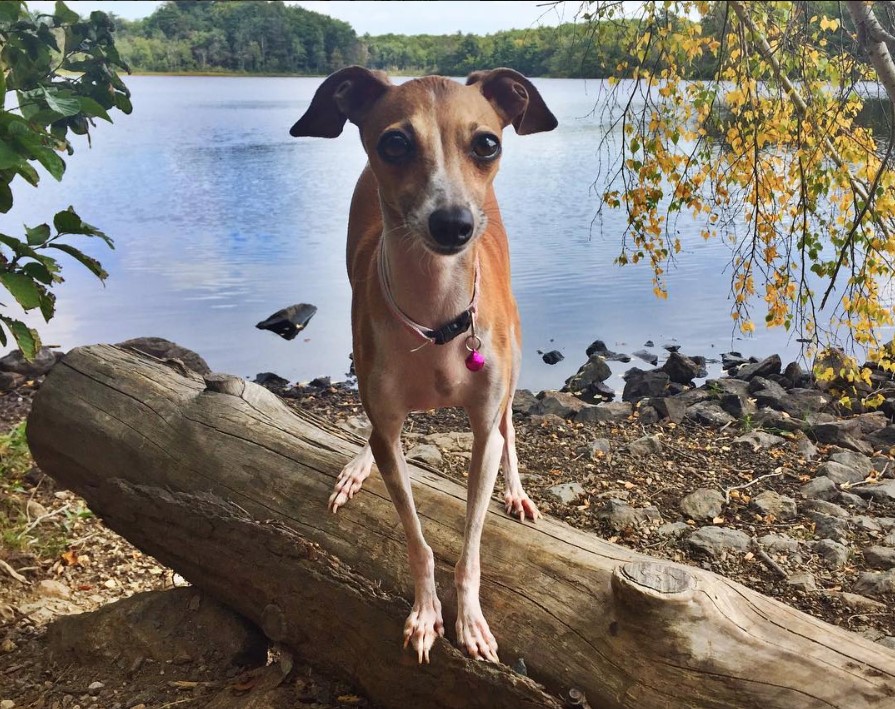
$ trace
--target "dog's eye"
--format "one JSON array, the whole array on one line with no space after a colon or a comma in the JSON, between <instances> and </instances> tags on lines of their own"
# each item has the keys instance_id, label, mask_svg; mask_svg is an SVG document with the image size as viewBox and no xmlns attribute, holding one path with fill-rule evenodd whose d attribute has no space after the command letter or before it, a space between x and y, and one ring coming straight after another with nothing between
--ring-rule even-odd
<instances>
[{"instance_id":1,"label":"dog's eye","mask_svg":"<svg viewBox=\"0 0 895 709\"><path fill-rule=\"evenodd\" d=\"M408 158L413 152L413 145L411 141L404 133L397 131L391 131L384 134L379 140L377 147L377 151L380 157L385 161L393 164L402 162Z\"/></svg>"},{"instance_id":2,"label":"dog's eye","mask_svg":"<svg viewBox=\"0 0 895 709\"><path fill-rule=\"evenodd\" d=\"M472 149L474 156L482 160L495 160L500 154L501 150L501 146L497 137L492 134L485 133L477 135L473 140Z\"/></svg>"}]
</instances>

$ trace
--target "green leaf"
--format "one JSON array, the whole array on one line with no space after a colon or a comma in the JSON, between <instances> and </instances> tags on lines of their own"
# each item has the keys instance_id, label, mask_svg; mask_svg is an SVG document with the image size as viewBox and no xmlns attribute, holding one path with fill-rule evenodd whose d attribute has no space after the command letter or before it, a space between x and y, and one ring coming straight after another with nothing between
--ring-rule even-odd
<instances>
[{"instance_id":1,"label":"green leaf","mask_svg":"<svg viewBox=\"0 0 895 709\"><path fill-rule=\"evenodd\" d=\"M46 224L42 224L32 228L25 226L28 243L29 245L34 246L43 245L50 238L51 232L50 226Z\"/></svg>"},{"instance_id":2,"label":"green leaf","mask_svg":"<svg viewBox=\"0 0 895 709\"><path fill-rule=\"evenodd\" d=\"M4 329L0 325L0 346L6 347L7 343L7 337Z\"/></svg>"},{"instance_id":3,"label":"green leaf","mask_svg":"<svg viewBox=\"0 0 895 709\"><path fill-rule=\"evenodd\" d=\"M24 162L25 158L23 157L5 142L5 140L0 140L0 169L6 169L16 167L19 163Z\"/></svg>"},{"instance_id":4,"label":"green leaf","mask_svg":"<svg viewBox=\"0 0 895 709\"><path fill-rule=\"evenodd\" d=\"M113 242L108 236L98 229L83 221L80 217L71 206L67 209L59 212L54 216L54 226L59 233L76 234L101 237L111 248L114 248Z\"/></svg>"},{"instance_id":5,"label":"green leaf","mask_svg":"<svg viewBox=\"0 0 895 709\"><path fill-rule=\"evenodd\" d=\"M48 247L60 250L68 254L84 265L89 270L102 281L108 278L108 274L99 261L85 254L73 246L66 244L52 243Z\"/></svg>"},{"instance_id":6,"label":"green leaf","mask_svg":"<svg viewBox=\"0 0 895 709\"><path fill-rule=\"evenodd\" d=\"M13 196L8 184L5 182L0 182L0 213L7 213L11 208L13 204Z\"/></svg>"},{"instance_id":7,"label":"green leaf","mask_svg":"<svg viewBox=\"0 0 895 709\"><path fill-rule=\"evenodd\" d=\"M112 121L107 112L97 101L89 97L81 97L80 100L81 111L84 115L99 117L111 123Z\"/></svg>"},{"instance_id":8,"label":"green leaf","mask_svg":"<svg viewBox=\"0 0 895 709\"><path fill-rule=\"evenodd\" d=\"M22 271L24 273L35 280L45 284L46 285L51 285L56 280L45 264L36 262L30 262L23 266Z\"/></svg>"},{"instance_id":9,"label":"green leaf","mask_svg":"<svg viewBox=\"0 0 895 709\"><path fill-rule=\"evenodd\" d=\"M28 327L20 321L4 316L0 316L0 320L7 325L22 352L26 360L31 361L35 358L41 346L40 338L36 331Z\"/></svg>"},{"instance_id":10,"label":"green leaf","mask_svg":"<svg viewBox=\"0 0 895 709\"><path fill-rule=\"evenodd\" d=\"M55 313L55 308L56 296L47 290L42 288L40 303L40 309L45 321L49 322Z\"/></svg>"},{"instance_id":11,"label":"green leaf","mask_svg":"<svg viewBox=\"0 0 895 709\"><path fill-rule=\"evenodd\" d=\"M54 19L57 26L64 24L72 24L80 21L80 16L75 12L68 8L62 0L57 0L54 12Z\"/></svg>"},{"instance_id":12,"label":"green leaf","mask_svg":"<svg viewBox=\"0 0 895 709\"><path fill-rule=\"evenodd\" d=\"M81 101L76 97L68 97L60 96L54 91L43 89L44 99L48 107L55 112L64 116L73 116L81 113Z\"/></svg>"},{"instance_id":13,"label":"green leaf","mask_svg":"<svg viewBox=\"0 0 895 709\"><path fill-rule=\"evenodd\" d=\"M43 147L35 152L35 158L57 181L61 180L66 168L66 164L58 154L50 148Z\"/></svg>"},{"instance_id":14,"label":"green leaf","mask_svg":"<svg viewBox=\"0 0 895 709\"><path fill-rule=\"evenodd\" d=\"M9 291L25 311L29 310L39 306L40 304L41 295L37 285L33 279L22 273L18 272L4 272L0 274L0 283Z\"/></svg>"},{"instance_id":15,"label":"green leaf","mask_svg":"<svg viewBox=\"0 0 895 709\"><path fill-rule=\"evenodd\" d=\"M22 8L22 2L18 1L11 1L7 2L0 2L0 23L12 23L19 19Z\"/></svg>"},{"instance_id":16,"label":"green leaf","mask_svg":"<svg viewBox=\"0 0 895 709\"><path fill-rule=\"evenodd\" d=\"M117 108L126 114L130 114L132 112L133 108L132 104L128 96L121 93L116 93L114 99L115 104Z\"/></svg>"}]
</instances>

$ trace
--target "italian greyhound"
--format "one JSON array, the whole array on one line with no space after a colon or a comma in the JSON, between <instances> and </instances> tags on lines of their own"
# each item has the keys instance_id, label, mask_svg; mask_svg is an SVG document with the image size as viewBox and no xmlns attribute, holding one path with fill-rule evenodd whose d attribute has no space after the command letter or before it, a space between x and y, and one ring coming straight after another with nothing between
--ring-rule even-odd
<instances>
[{"instance_id":1,"label":"italian greyhound","mask_svg":"<svg viewBox=\"0 0 895 709\"><path fill-rule=\"evenodd\" d=\"M516 71L504 68L472 73L464 85L445 77L427 76L394 86L384 73L351 66L329 76L318 88L306 113L291 127L291 136L337 137L347 120L357 125L368 162L360 176L350 206L346 263L352 290L353 355L361 400L373 428L367 444L341 473L328 504L333 513L359 491L375 460L404 528L415 593L414 605L404 627L404 645L412 644L420 662L429 661L429 650L445 630L434 577L434 559L417 516L400 436L407 413L441 407L464 407L474 435L468 480L467 511L462 551L454 571L457 594L456 639L472 658L498 661L497 644L480 607L480 542L488 505L502 461L506 512L535 521L540 514L523 489L518 471L511 407L521 360L521 333L517 307L511 289L508 244L492 185L500 159L502 129L511 123L520 135L552 130L558 123L531 82Z\"/></svg>"}]
</instances>

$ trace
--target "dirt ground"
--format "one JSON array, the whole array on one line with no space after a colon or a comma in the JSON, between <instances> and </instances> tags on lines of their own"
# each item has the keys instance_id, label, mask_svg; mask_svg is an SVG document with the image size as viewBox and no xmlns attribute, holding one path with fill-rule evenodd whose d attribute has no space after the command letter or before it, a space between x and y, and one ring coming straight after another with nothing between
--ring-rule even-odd
<instances>
[{"instance_id":1,"label":"dirt ground","mask_svg":"<svg viewBox=\"0 0 895 709\"><path fill-rule=\"evenodd\" d=\"M846 562L833 564L812 546L817 537L816 521L801 502L800 490L832 450L808 445L801 433L790 434L783 445L754 451L733 441L744 432L738 425L719 430L687 424L641 424L636 414L620 423L573 423L554 416L516 416L517 445L524 485L542 512L644 553L710 569L829 622L890 644L895 633L895 597L886 594L870 597L852 592L860 573L871 568L862 551L881 543L895 524L895 504L877 502L846 513L865 522L849 525L844 537L850 553ZM168 588L186 583L104 527L78 498L32 467L16 485L0 486L0 512L7 527L16 522L17 538L0 538L0 709L19 707L140 709L144 707L203 706L222 707L369 707L373 705L351 687L275 650L255 666L209 662L201 658L182 662L104 663L87 666L54 664L47 655L47 626L55 617L92 610L140 591ZM461 411L446 410L436 413L413 415L405 428L405 448L431 442L440 443L444 473L462 482L469 459L467 424ZM687 543L682 524L691 529L706 524L744 531L753 540L768 534L783 534L798 542L798 551L753 551L706 556ZM347 386L292 391L286 402L352 425L363 414L355 392ZM688 520L679 507L684 496L702 487L723 492L727 499L720 514L709 522ZM603 513L609 499L622 500L636 509L654 506L662 519L654 524L621 527ZM759 493L770 490L800 500L799 511L788 520L760 513L750 503ZM7 429L26 416L34 388L27 386L0 398L0 428ZM648 434L661 444L661 453L636 456L626 446ZM276 689L262 705L243 700L260 681ZM566 482L582 486L573 499L562 503L555 491ZM677 533L660 532L661 523L680 523ZM811 576L811 583L792 583L798 572ZM128 644L127 633L117 641Z\"/></svg>"}]
</instances>

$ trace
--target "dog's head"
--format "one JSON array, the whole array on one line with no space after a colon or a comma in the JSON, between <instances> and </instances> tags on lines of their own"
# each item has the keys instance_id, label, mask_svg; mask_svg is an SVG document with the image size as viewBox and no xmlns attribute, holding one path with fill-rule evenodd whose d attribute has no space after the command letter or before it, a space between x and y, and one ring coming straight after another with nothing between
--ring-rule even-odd
<instances>
[{"instance_id":1,"label":"dog's head","mask_svg":"<svg viewBox=\"0 0 895 709\"><path fill-rule=\"evenodd\" d=\"M337 137L348 120L357 125L374 174L377 178L382 205L394 225L419 238L431 252L446 255L459 253L483 231L488 221L483 205L500 161L502 129L511 123L520 135L552 130L558 123L531 82L514 70L503 68L471 73L465 86L444 77L428 76L398 85L391 84L384 73L350 66L329 76L319 87L306 113L289 130L292 136Z\"/></svg>"}]
</instances>

